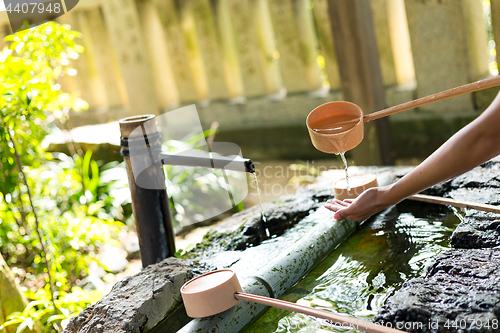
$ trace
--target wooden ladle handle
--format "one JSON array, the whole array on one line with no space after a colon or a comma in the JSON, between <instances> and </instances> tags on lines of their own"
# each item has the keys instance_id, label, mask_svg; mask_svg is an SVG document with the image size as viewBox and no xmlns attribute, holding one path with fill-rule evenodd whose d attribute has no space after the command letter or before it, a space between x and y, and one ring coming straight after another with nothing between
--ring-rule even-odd
<instances>
[{"instance_id":1,"label":"wooden ladle handle","mask_svg":"<svg viewBox=\"0 0 500 333\"><path fill-rule=\"evenodd\" d=\"M356 318L354 318L344 315L334 313L327 311L304 306L297 304L277 299L239 292L235 294L235 299L257 303L282 309L300 313L328 320L334 323L366 332L371 333L404 333L403 331L384 326L379 324Z\"/></svg>"},{"instance_id":2,"label":"wooden ladle handle","mask_svg":"<svg viewBox=\"0 0 500 333\"><path fill-rule=\"evenodd\" d=\"M409 197L410 200L418 201L436 204L449 205L455 207L472 209L494 213L500 213L500 207L495 205L474 203L472 202L458 201L453 199L433 196L420 194L416 194Z\"/></svg>"},{"instance_id":3,"label":"wooden ladle handle","mask_svg":"<svg viewBox=\"0 0 500 333\"><path fill-rule=\"evenodd\" d=\"M363 117L364 122L368 122L376 119L394 114L403 111L439 101L464 94L489 88L500 85L500 76L496 76L494 77L474 82L430 95L408 102L375 112L368 114Z\"/></svg>"}]
</instances>

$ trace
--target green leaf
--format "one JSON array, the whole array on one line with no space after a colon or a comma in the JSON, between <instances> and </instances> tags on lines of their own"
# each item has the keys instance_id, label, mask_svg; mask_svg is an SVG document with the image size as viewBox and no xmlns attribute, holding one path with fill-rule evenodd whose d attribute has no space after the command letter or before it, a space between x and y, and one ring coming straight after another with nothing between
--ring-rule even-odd
<instances>
[{"instance_id":1,"label":"green leaf","mask_svg":"<svg viewBox=\"0 0 500 333\"><path fill-rule=\"evenodd\" d=\"M59 321L67 318L66 317L64 314L56 314L58 315L54 315L50 316L47 320L47 323L50 323L54 321Z\"/></svg>"},{"instance_id":2,"label":"green leaf","mask_svg":"<svg viewBox=\"0 0 500 333\"><path fill-rule=\"evenodd\" d=\"M34 325L34 321L33 318L29 317L28 317L19 325L16 331L16 333L22 333L27 327L31 330L32 330Z\"/></svg>"},{"instance_id":3,"label":"green leaf","mask_svg":"<svg viewBox=\"0 0 500 333\"><path fill-rule=\"evenodd\" d=\"M84 158L82 164L82 171L83 183L86 189L88 189L89 188L90 178L89 172L92 153L92 151L91 150L87 150L84 156Z\"/></svg>"},{"instance_id":4,"label":"green leaf","mask_svg":"<svg viewBox=\"0 0 500 333\"><path fill-rule=\"evenodd\" d=\"M16 318L9 320L1 325L0 324L0 329L2 329L9 326L21 323L24 321L24 318Z\"/></svg>"},{"instance_id":5,"label":"green leaf","mask_svg":"<svg viewBox=\"0 0 500 333\"><path fill-rule=\"evenodd\" d=\"M31 309L38 305L46 304L48 302L45 300L35 300L37 301L33 301L28 304L23 311L23 315L26 316L28 316Z\"/></svg>"},{"instance_id":6,"label":"green leaf","mask_svg":"<svg viewBox=\"0 0 500 333\"><path fill-rule=\"evenodd\" d=\"M92 160L90 166L91 166L92 176L88 186L90 187L88 188L94 195L94 197L97 193L97 189L99 185L99 170L97 162L94 160Z\"/></svg>"}]
</instances>

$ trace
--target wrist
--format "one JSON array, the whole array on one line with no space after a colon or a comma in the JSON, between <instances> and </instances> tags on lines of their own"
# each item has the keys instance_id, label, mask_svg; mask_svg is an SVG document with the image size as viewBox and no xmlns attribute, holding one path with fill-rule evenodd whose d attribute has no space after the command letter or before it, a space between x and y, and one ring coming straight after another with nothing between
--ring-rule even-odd
<instances>
[{"instance_id":1,"label":"wrist","mask_svg":"<svg viewBox=\"0 0 500 333\"><path fill-rule=\"evenodd\" d=\"M396 183L395 183L385 186L379 187L379 195L378 204L381 206L387 207L398 203L404 198L400 198L397 194L397 190L395 187Z\"/></svg>"}]
</instances>

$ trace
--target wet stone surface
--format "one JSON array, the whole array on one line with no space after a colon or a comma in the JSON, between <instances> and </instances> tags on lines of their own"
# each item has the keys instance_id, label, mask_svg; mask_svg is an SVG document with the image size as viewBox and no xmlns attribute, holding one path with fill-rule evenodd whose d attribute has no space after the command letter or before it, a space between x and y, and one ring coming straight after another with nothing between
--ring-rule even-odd
<instances>
[{"instance_id":1,"label":"wet stone surface","mask_svg":"<svg viewBox=\"0 0 500 333\"><path fill-rule=\"evenodd\" d=\"M499 318L500 312L500 248L489 248L487 249L455 249L441 253L436 258L435 262L430 266L425 279L412 279L405 283L402 288L391 297L378 313L373 321L383 324L391 323L393 327L398 328L411 332L500 332L500 326Z\"/></svg>"},{"instance_id":2,"label":"wet stone surface","mask_svg":"<svg viewBox=\"0 0 500 333\"><path fill-rule=\"evenodd\" d=\"M280 202L264 203L263 208L267 221L265 224L260 214L260 206L255 206L236 214L225 220L219 225L205 235L204 240L188 253L187 258L197 257L201 252L205 252L211 248L216 247L218 251L222 250L229 251L240 251L260 244L269 238L266 234L266 226L272 238L280 236L312 212L324 205L325 202L334 196L333 188L329 186L326 187L313 189L300 188L295 195L289 196L282 196Z\"/></svg>"},{"instance_id":3,"label":"wet stone surface","mask_svg":"<svg viewBox=\"0 0 500 333\"><path fill-rule=\"evenodd\" d=\"M168 258L157 264L149 266L133 277L128 277L116 284L111 292L93 306L87 308L71 320L64 332L69 333L101 332L134 333L144 332L152 328L178 307L181 303L180 287L194 276L191 268L183 264L177 258Z\"/></svg>"},{"instance_id":4,"label":"wet stone surface","mask_svg":"<svg viewBox=\"0 0 500 333\"><path fill-rule=\"evenodd\" d=\"M429 268L425 279L412 279L406 282L399 291L390 297L375 317L375 321L400 325L405 331L418 332L500 332L500 214L484 212L466 209L463 214L463 220L453 232L450 242L452 249L439 254ZM500 205L500 159L498 157L456 178L435 186L425 191L426 194L441 196L463 201L487 204Z\"/></svg>"},{"instance_id":5,"label":"wet stone surface","mask_svg":"<svg viewBox=\"0 0 500 333\"><path fill-rule=\"evenodd\" d=\"M483 248L492 247L500 245L500 215L487 212L479 212L470 210L466 212L463 223L459 224L452 235L451 242L452 247L459 248Z\"/></svg>"},{"instance_id":6,"label":"wet stone surface","mask_svg":"<svg viewBox=\"0 0 500 333\"><path fill-rule=\"evenodd\" d=\"M427 189L424 193L439 196L450 198L457 200L483 204L500 205L500 158L497 157L464 174L453 179ZM470 209L466 209L464 213L464 218L453 234L451 240L452 247L457 248L478 248L491 247L500 245L500 214L488 213Z\"/></svg>"},{"instance_id":7,"label":"wet stone surface","mask_svg":"<svg viewBox=\"0 0 500 333\"><path fill-rule=\"evenodd\" d=\"M116 284L111 292L96 304L84 310L69 323L64 333L89 332L147 332L166 319L171 327L174 320L179 320L179 329L187 318L181 306L180 286L195 276L216 269L241 266L253 271L268 263L268 258L272 258L287 246L296 241L297 237L313 226L315 221L308 221L306 217L323 205L325 201L333 197L333 188L329 185L312 189L301 188L295 195L281 198L280 202L264 203L264 210L267 217L267 225L264 224L260 216L260 207L254 206L230 217L222 222L205 236L203 241L198 244L181 259L169 258L157 264L149 266L136 275L127 278ZM271 237L267 237L265 227L269 229ZM290 232L292 225L294 230Z\"/></svg>"}]
</instances>

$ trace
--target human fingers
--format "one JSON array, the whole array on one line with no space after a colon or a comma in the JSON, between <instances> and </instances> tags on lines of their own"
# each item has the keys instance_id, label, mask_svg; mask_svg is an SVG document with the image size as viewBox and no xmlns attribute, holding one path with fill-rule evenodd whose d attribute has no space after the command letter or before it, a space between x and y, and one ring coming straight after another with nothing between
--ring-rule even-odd
<instances>
[{"instance_id":1,"label":"human fingers","mask_svg":"<svg viewBox=\"0 0 500 333\"><path fill-rule=\"evenodd\" d=\"M336 210L334 216L335 219L340 219L346 217L350 217L356 210L355 205L349 205L347 206L343 206L345 207Z\"/></svg>"},{"instance_id":2,"label":"human fingers","mask_svg":"<svg viewBox=\"0 0 500 333\"><path fill-rule=\"evenodd\" d=\"M347 206L353 202L355 200L353 199L346 199L342 200L336 199L331 199L326 202L328 204L337 204L345 206Z\"/></svg>"},{"instance_id":3,"label":"human fingers","mask_svg":"<svg viewBox=\"0 0 500 333\"><path fill-rule=\"evenodd\" d=\"M336 200L328 201L325 205L325 206L328 210L329 209L333 211L336 211L340 209L346 208L345 203L344 205L341 201L334 199Z\"/></svg>"},{"instance_id":4,"label":"human fingers","mask_svg":"<svg viewBox=\"0 0 500 333\"><path fill-rule=\"evenodd\" d=\"M343 218L343 217L347 216L344 212L345 209L340 209L336 210L334 215L334 219L338 220Z\"/></svg>"},{"instance_id":5,"label":"human fingers","mask_svg":"<svg viewBox=\"0 0 500 333\"><path fill-rule=\"evenodd\" d=\"M349 202L343 201L342 200L334 199L334 203L341 206L347 207L351 204Z\"/></svg>"}]
</instances>

